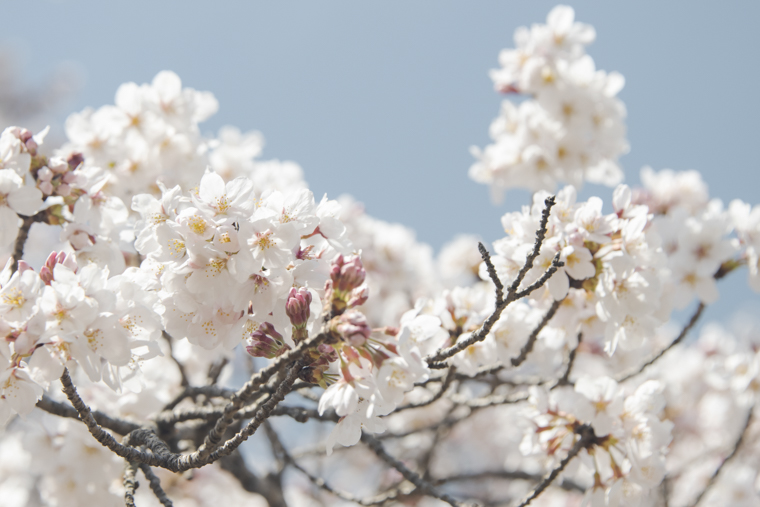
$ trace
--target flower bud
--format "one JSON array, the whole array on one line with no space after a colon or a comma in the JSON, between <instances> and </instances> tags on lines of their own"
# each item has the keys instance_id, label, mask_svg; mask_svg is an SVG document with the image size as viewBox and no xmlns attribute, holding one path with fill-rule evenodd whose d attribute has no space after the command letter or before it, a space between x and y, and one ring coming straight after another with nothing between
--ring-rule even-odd
<instances>
[{"instance_id":1,"label":"flower bud","mask_svg":"<svg viewBox=\"0 0 760 507\"><path fill-rule=\"evenodd\" d=\"M312 301L312 296L308 289L303 288L291 288L286 303L286 312L293 326L297 328L302 328L306 326L310 315L310 305Z\"/></svg>"},{"instance_id":2,"label":"flower bud","mask_svg":"<svg viewBox=\"0 0 760 507\"><path fill-rule=\"evenodd\" d=\"M330 278L327 282L326 287L326 298L331 304L331 310L334 315L340 315L348 308L362 304L366 301L367 292L365 288L359 289L366 277L366 272L358 256L353 256L347 262L342 255L339 255L333 262L331 267Z\"/></svg>"},{"instance_id":3,"label":"flower bud","mask_svg":"<svg viewBox=\"0 0 760 507\"><path fill-rule=\"evenodd\" d=\"M354 310L345 313L335 320L334 330L342 337L342 339L355 347L359 347L364 344L371 334L371 330L365 316L359 312Z\"/></svg>"},{"instance_id":4,"label":"flower bud","mask_svg":"<svg viewBox=\"0 0 760 507\"><path fill-rule=\"evenodd\" d=\"M330 276L333 282L333 286L336 291L343 293L347 293L360 286L365 281L366 273L358 256L353 256L347 261L340 254L332 264Z\"/></svg>"},{"instance_id":5,"label":"flower bud","mask_svg":"<svg viewBox=\"0 0 760 507\"><path fill-rule=\"evenodd\" d=\"M246 347L246 351L251 355L255 357L265 357L271 359L280 356L290 348L284 343L282 337L274 328L270 323L265 322L257 329L251 333L251 345Z\"/></svg>"}]
</instances>

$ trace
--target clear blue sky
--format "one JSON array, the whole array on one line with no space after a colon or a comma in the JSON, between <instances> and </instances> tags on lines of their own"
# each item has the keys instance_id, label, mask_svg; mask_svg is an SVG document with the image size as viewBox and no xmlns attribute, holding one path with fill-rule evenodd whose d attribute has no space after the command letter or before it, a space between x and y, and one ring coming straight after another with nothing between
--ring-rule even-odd
<instances>
[{"instance_id":1,"label":"clear blue sky","mask_svg":"<svg viewBox=\"0 0 760 507\"><path fill-rule=\"evenodd\" d=\"M512 192L498 209L489 203L487 190L466 178L471 159L468 146L488 144L487 127L497 113L501 99L493 90L487 72L496 66L499 49L512 46L514 28L542 21L555 2L458 1L435 0L366 2L346 1L254 2L40 0L2 4L4 20L0 43L10 44L21 60L27 81L35 83L61 61L75 62L84 72L84 88L67 107L71 111L112 102L117 85L125 81L147 82L161 69L174 69L188 86L214 92L221 105L219 113L202 127L212 133L225 123L262 131L266 139L264 158L292 159L302 165L312 189L319 195L349 193L364 202L370 214L414 227L420 239L438 247L458 232L476 232L489 241L500 237L499 216L528 202L528 193ZM700 170L714 195L727 202L736 196L752 203L760 203L758 161L760 105L758 65L760 2L656 1L631 2L572 1L578 20L595 25L598 40L588 49L600 69L621 71L627 83L620 95L627 106L631 152L622 159L628 183L636 184L641 165ZM712 313L715 318L748 299L760 300L746 289L743 274L722 285L723 299ZM583 193L596 192L609 202L609 190L592 188Z\"/></svg>"}]
</instances>

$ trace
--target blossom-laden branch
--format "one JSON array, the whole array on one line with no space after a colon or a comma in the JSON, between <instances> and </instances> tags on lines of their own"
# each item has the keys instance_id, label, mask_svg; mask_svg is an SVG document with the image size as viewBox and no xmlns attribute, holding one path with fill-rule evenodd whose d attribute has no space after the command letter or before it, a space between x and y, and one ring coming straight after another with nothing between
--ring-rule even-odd
<instances>
[{"instance_id":1,"label":"blossom-laden branch","mask_svg":"<svg viewBox=\"0 0 760 507\"><path fill-rule=\"evenodd\" d=\"M573 446L565 457L560 461L559 465L552 470L527 496L517 507L524 507L528 505L546 489L551 485L551 484L567 466L583 449L588 447L596 438L592 427L588 425L581 425L575 431L580 437Z\"/></svg>"},{"instance_id":2,"label":"blossom-laden branch","mask_svg":"<svg viewBox=\"0 0 760 507\"><path fill-rule=\"evenodd\" d=\"M716 482L724 466L734 458L738 452L748 432L753 420L754 405L749 410L744 424L741 431L728 456L723 460L710 477L704 488L690 505L690 507L696 507L710 490Z\"/></svg>"},{"instance_id":3,"label":"blossom-laden branch","mask_svg":"<svg viewBox=\"0 0 760 507\"><path fill-rule=\"evenodd\" d=\"M535 260L538 256L546 236L549 218L551 210L555 203L555 197L551 196L546 198L539 227L536 233L536 237L533 249L528 255L525 262L510 286L508 287L506 297L504 293L504 287L491 260L490 255L483 245L479 242L479 250L486 265L489 276L495 285L496 297L495 309L483 324L477 332L447 348L441 350L426 359L429 368L441 369L449 366L443 361L466 349L476 343L484 340L498 320L506 307L513 302L526 296L545 284L558 269L564 265L560 260L559 253L555 256L549 269L534 283L520 292L519 288L528 272L533 266Z\"/></svg>"},{"instance_id":4,"label":"blossom-laden branch","mask_svg":"<svg viewBox=\"0 0 760 507\"><path fill-rule=\"evenodd\" d=\"M213 428L209 433L198 450L198 457L202 460L208 457L220 442L227 428L235 420L232 416L245 402L256 393L259 387L265 383L274 375L279 372L289 364L302 357L307 350L317 346L326 340L328 335L324 332L302 342L295 348L287 352L255 375L233 395ZM291 384L297 379L293 376Z\"/></svg>"}]
</instances>

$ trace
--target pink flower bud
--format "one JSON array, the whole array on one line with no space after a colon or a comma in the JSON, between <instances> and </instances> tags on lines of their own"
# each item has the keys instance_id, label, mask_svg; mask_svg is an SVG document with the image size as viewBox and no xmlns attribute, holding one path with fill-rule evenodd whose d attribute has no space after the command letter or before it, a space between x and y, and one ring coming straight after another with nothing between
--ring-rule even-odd
<instances>
[{"instance_id":1,"label":"pink flower bud","mask_svg":"<svg viewBox=\"0 0 760 507\"><path fill-rule=\"evenodd\" d=\"M344 293L349 292L358 287L365 281L366 273L358 256L353 256L347 261L340 254L333 263L330 274L335 290Z\"/></svg>"},{"instance_id":2,"label":"pink flower bud","mask_svg":"<svg viewBox=\"0 0 760 507\"><path fill-rule=\"evenodd\" d=\"M348 301L347 306L350 308L363 305L367 301L369 292L367 287L361 287L352 291L350 299Z\"/></svg>"},{"instance_id":3,"label":"pink flower bud","mask_svg":"<svg viewBox=\"0 0 760 507\"><path fill-rule=\"evenodd\" d=\"M270 323L264 323L258 329L251 333L251 344L246 347L246 351L251 355L255 357L265 357L270 359L281 355L290 348L282 342L282 337L274 328Z\"/></svg>"},{"instance_id":4,"label":"pink flower bud","mask_svg":"<svg viewBox=\"0 0 760 507\"><path fill-rule=\"evenodd\" d=\"M310 305L312 301L312 296L308 289L302 287L297 289L293 288L290 289L286 305L286 312L293 326L297 328L304 328L308 322L310 314Z\"/></svg>"},{"instance_id":5,"label":"pink flower bud","mask_svg":"<svg viewBox=\"0 0 760 507\"><path fill-rule=\"evenodd\" d=\"M356 347L360 347L364 344L371 334L371 330L365 316L361 313L357 311L349 311L338 318L335 328L336 332L347 342Z\"/></svg>"}]
</instances>

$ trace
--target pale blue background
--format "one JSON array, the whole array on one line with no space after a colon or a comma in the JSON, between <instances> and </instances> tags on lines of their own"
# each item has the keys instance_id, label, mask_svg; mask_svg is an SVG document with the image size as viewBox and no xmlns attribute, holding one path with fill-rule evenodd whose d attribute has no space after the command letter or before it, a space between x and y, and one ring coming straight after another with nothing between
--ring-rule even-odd
<instances>
[{"instance_id":1,"label":"pale blue background","mask_svg":"<svg viewBox=\"0 0 760 507\"><path fill-rule=\"evenodd\" d=\"M497 113L501 97L494 93L487 72L496 66L499 49L511 46L515 27L542 21L555 2L442 1L217 2L182 1L45 1L2 3L3 22L0 43L10 44L22 60L27 81L34 84L61 61L75 62L84 72L85 84L66 111L110 103L120 82L148 82L160 69L174 69L188 86L214 92L221 105L220 112L202 127L210 132L225 124L262 131L267 141L263 157L297 160L317 195L349 193L364 202L371 215L413 226L419 238L438 248L456 233L476 232L489 241L500 237L499 216L528 202L528 193L510 192L502 207L491 206L486 189L468 180L469 146L488 144L487 127ZM620 96L629 109L628 125L632 151L622 159L629 183L636 183L641 165L701 170L714 197L760 202L758 170L760 101L758 60L760 3L752 2L573 1L578 20L595 25L598 41L588 49L600 69L620 71L627 79ZM709 314L717 319L750 299L759 310L758 298L746 288L745 272L722 284L723 299ZM610 190L589 188L609 202Z\"/></svg>"}]
</instances>

